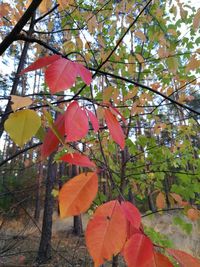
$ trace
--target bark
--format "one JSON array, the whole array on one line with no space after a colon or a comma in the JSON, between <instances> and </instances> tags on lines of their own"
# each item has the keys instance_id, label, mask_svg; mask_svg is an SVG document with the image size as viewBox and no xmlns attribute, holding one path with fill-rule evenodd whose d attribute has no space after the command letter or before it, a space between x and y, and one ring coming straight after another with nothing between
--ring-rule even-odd
<instances>
[{"instance_id":1,"label":"bark","mask_svg":"<svg viewBox=\"0 0 200 267\"><path fill-rule=\"evenodd\" d=\"M39 166L39 171L37 179L36 197L35 200L35 208L34 219L38 222L40 217L41 205L41 185L43 174L43 165L41 162Z\"/></svg>"},{"instance_id":2,"label":"bark","mask_svg":"<svg viewBox=\"0 0 200 267\"><path fill-rule=\"evenodd\" d=\"M74 216L74 222L73 229L73 233L78 236L82 236L83 235L83 231L82 220L81 215L77 215L79 216Z\"/></svg>"},{"instance_id":3,"label":"bark","mask_svg":"<svg viewBox=\"0 0 200 267\"><path fill-rule=\"evenodd\" d=\"M155 206L154 201L151 194L150 195L150 190L148 193L148 201L149 209L153 212L155 212L157 210Z\"/></svg>"},{"instance_id":4,"label":"bark","mask_svg":"<svg viewBox=\"0 0 200 267\"><path fill-rule=\"evenodd\" d=\"M119 256L117 255L113 257L112 263L112 267L118 267L119 265Z\"/></svg>"},{"instance_id":5,"label":"bark","mask_svg":"<svg viewBox=\"0 0 200 267\"><path fill-rule=\"evenodd\" d=\"M57 166L56 163L53 163L53 155L51 155L49 159L48 166L47 176L46 185L46 191L45 200L44 211L43 220L42 231L39 249L37 259L38 264L45 263L51 258L51 246L52 226L52 221L53 209L54 199L51 193L56 179Z\"/></svg>"}]
</instances>

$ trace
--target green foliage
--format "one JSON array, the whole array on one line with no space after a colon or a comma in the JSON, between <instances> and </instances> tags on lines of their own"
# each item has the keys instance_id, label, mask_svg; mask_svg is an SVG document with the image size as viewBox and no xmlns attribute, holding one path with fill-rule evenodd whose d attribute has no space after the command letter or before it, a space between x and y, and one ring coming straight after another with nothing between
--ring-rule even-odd
<instances>
[{"instance_id":1,"label":"green foliage","mask_svg":"<svg viewBox=\"0 0 200 267\"><path fill-rule=\"evenodd\" d=\"M167 236L156 231L151 227L146 227L145 225L144 230L146 235L152 240L154 244L159 245L165 247L173 247L173 243L172 242Z\"/></svg>"},{"instance_id":2,"label":"green foliage","mask_svg":"<svg viewBox=\"0 0 200 267\"><path fill-rule=\"evenodd\" d=\"M173 220L174 224L180 226L182 230L186 232L187 234L191 234L192 230L192 225L191 223L187 223L183 218L177 216L173 218Z\"/></svg>"}]
</instances>

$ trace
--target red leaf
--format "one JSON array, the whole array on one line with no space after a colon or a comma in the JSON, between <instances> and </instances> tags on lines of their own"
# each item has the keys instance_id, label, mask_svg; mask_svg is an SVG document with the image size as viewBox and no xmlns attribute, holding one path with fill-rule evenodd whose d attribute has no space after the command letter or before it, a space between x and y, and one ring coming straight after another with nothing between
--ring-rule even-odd
<instances>
[{"instance_id":1,"label":"red leaf","mask_svg":"<svg viewBox=\"0 0 200 267\"><path fill-rule=\"evenodd\" d=\"M76 77L80 75L84 82L88 85L92 82L92 77L90 71L80 64L75 62L73 62L64 58L60 58L62 59L59 59L48 67L45 73L45 78L46 82L50 89L51 93L55 93L69 88L72 87L75 82Z\"/></svg>"},{"instance_id":2,"label":"red leaf","mask_svg":"<svg viewBox=\"0 0 200 267\"><path fill-rule=\"evenodd\" d=\"M82 173L69 180L68 182L64 184L59 193L59 202L60 214L61 218L78 215L81 213L86 211L90 206L92 202L96 196L98 189L98 178L95 172L90 172L86 173Z\"/></svg>"},{"instance_id":3,"label":"red leaf","mask_svg":"<svg viewBox=\"0 0 200 267\"><path fill-rule=\"evenodd\" d=\"M59 159L69 163L76 165L78 165L84 167L96 167L95 163L90 160L87 156L77 153L70 153L66 154Z\"/></svg>"},{"instance_id":4,"label":"red leaf","mask_svg":"<svg viewBox=\"0 0 200 267\"><path fill-rule=\"evenodd\" d=\"M50 65L47 69L45 73L45 80L50 89L51 93L55 93L70 88L75 82L76 77L79 75L88 86L90 84L92 80L92 76L90 71L81 64L74 62L71 61L61 57L60 55L54 55L52 56L43 57L37 60L28 67L21 72L20 74L22 74L26 72L35 70Z\"/></svg>"},{"instance_id":5,"label":"red leaf","mask_svg":"<svg viewBox=\"0 0 200 267\"><path fill-rule=\"evenodd\" d=\"M65 126L66 140L67 142L71 142L79 140L87 135L89 129L88 128L88 119L85 110L82 110L79 105L76 101L73 101L68 107L65 113Z\"/></svg>"},{"instance_id":6,"label":"red leaf","mask_svg":"<svg viewBox=\"0 0 200 267\"><path fill-rule=\"evenodd\" d=\"M102 264L106 260L111 260L113 255L118 254L121 250L125 242L126 238L126 221L118 201L111 201L104 204L97 208L93 218L89 222L87 226L86 233L86 243L89 251L95 263L95 267L97 267Z\"/></svg>"},{"instance_id":7,"label":"red leaf","mask_svg":"<svg viewBox=\"0 0 200 267\"><path fill-rule=\"evenodd\" d=\"M122 129L119 123L116 118L109 109L106 109L105 112L105 117L108 128L111 135L113 139L116 143L120 145L121 149L124 149L125 143L125 137Z\"/></svg>"},{"instance_id":8,"label":"red leaf","mask_svg":"<svg viewBox=\"0 0 200 267\"><path fill-rule=\"evenodd\" d=\"M145 267L173 267L173 265L168 258L164 255L158 252L154 251L154 256L151 263L147 264L147 266Z\"/></svg>"},{"instance_id":9,"label":"red leaf","mask_svg":"<svg viewBox=\"0 0 200 267\"><path fill-rule=\"evenodd\" d=\"M91 111L87 110L88 115L93 128L96 133L99 129L99 123L97 118Z\"/></svg>"},{"instance_id":10,"label":"red leaf","mask_svg":"<svg viewBox=\"0 0 200 267\"><path fill-rule=\"evenodd\" d=\"M45 73L45 80L50 89L51 93L55 93L70 88L75 82L76 76L77 74L76 67L75 63L66 59L62 58L61 58L55 62L48 67Z\"/></svg>"},{"instance_id":11,"label":"red leaf","mask_svg":"<svg viewBox=\"0 0 200 267\"><path fill-rule=\"evenodd\" d=\"M42 158L46 158L47 157L53 152L56 150L60 142L58 138L51 129L49 129L45 136L43 143L41 147L41 154ZM62 114L58 116L54 124L54 126L60 134L62 136L64 136L65 127L64 124L64 115Z\"/></svg>"},{"instance_id":12,"label":"red leaf","mask_svg":"<svg viewBox=\"0 0 200 267\"><path fill-rule=\"evenodd\" d=\"M133 226L128 220L127 222L127 239L128 241L131 237L133 235L137 233L141 233L141 231Z\"/></svg>"},{"instance_id":13,"label":"red leaf","mask_svg":"<svg viewBox=\"0 0 200 267\"><path fill-rule=\"evenodd\" d=\"M124 123L126 124L126 121L124 117L118 110L118 109L110 105L110 109L112 113L113 111L114 115L119 115Z\"/></svg>"},{"instance_id":14,"label":"red leaf","mask_svg":"<svg viewBox=\"0 0 200 267\"><path fill-rule=\"evenodd\" d=\"M170 249L169 248L165 250L171 255L180 263L181 267L200 267L200 260L183 251L180 250Z\"/></svg>"},{"instance_id":15,"label":"red leaf","mask_svg":"<svg viewBox=\"0 0 200 267\"><path fill-rule=\"evenodd\" d=\"M124 248L124 252L123 254L128 267L145 267L152 261L153 255L153 246L151 241L149 238L142 234L136 233L138 234L134 234L126 243Z\"/></svg>"},{"instance_id":16,"label":"red leaf","mask_svg":"<svg viewBox=\"0 0 200 267\"><path fill-rule=\"evenodd\" d=\"M49 65L61 58L61 56L57 55L51 55L53 56L48 56L40 58L33 63L29 66L23 70L21 71L20 75L21 75L27 72L31 71L36 70Z\"/></svg>"},{"instance_id":17,"label":"red leaf","mask_svg":"<svg viewBox=\"0 0 200 267\"><path fill-rule=\"evenodd\" d=\"M77 68L77 75L79 75L88 86L92 81L92 76L89 70L86 68L81 64L75 63Z\"/></svg>"},{"instance_id":18,"label":"red leaf","mask_svg":"<svg viewBox=\"0 0 200 267\"><path fill-rule=\"evenodd\" d=\"M121 202L121 207L127 220L132 224L132 226L136 228L137 229L141 228L140 227L141 221L141 215L138 209L131 203L127 201L125 202Z\"/></svg>"}]
</instances>

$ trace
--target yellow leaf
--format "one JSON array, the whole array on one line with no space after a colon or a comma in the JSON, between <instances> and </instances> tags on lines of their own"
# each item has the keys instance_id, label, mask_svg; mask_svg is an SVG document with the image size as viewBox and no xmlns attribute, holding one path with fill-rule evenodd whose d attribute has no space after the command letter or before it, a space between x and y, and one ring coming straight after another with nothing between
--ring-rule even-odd
<instances>
[{"instance_id":1,"label":"yellow leaf","mask_svg":"<svg viewBox=\"0 0 200 267\"><path fill-rule=\"evenodd\" d=\"M10 136L13 141L19 146L21 147L36 134L41 125L41 120L40 118L35 111L31 110L23 110L10 114L9 118L6 121L4 125L5 129Z\"/></svg>"},{"instance_id":2,"label":"yellow leaf","mask_svg":"<svg viewBox=\"0 0 200 267\"><path fill-rule=\"evenodd\" d=\"M59 190L55 189L53 189L51 193L54 198L56 198L59 194Z\"/></svg>"},{"instance_id":3,"label":"yellow leaf","mask_svg":"<svg viewBox=\"0 0 200 267\"><path fill-rule=\"evenodd\" d=\"M155 134L158 134L156 135L160 134L161 131L166 128L166 124L164 123L159 123L154 126L154 130Z\"/></svg>"},{"instance_id":4,"label":"yellow leaf","mask_svg":"<svg viewBox=\"0 0 200 267\"><path fill-rule=\"evenodd\" d=\"M178 67L178 62L177 58L174 57L170 57L166 59L166 63L170 72L173 72L171 73L176 74Z\"/></svg>"},{"instance_id":5,"label":"yellow leaf","mask_svg":"<svg viewBox=\"0 0 200 267\"><path fill-rule=\"evenodd\" d=\"M144 62L144 58L139 54L136 53L135 55L139 63L143 63Z\"/></svg>"},{"instance_id":6,"label":"yellow leaf","mask_svg":"<svg viewBox=\"0 0 200 267\"><path fill-rule=\"evenodd\" d=\"M111 86L108 87L103 90L103 102L106 102L104 103L109 102L110 99L112 95L113 91L114 88Z\"/></svg>"},{"instance_id":7,"label":"yellow leaf","mask_svg":"<svg viewBox=\"0 0 200 267\"><path fill-rule=\"evenodd\" d=\"M166 95L169 96L174 92L173 88L171 87L170 86L167 90Z\"/></svg>"},{"instance_id":8,"label":"yellow leaf","mask_svg":"<svg viewBox=\"0 0 200 267\"><path fill-rule=\"evenodd\" d=\"M13 103L11 106L13 111L15 111L20 108L25 107L26 107L32 104L33 101L28 97L20 97L22 96L11 95L11 100Z\"/></svg>"},{"instance_id":9,"label":"yellow leaf","mask_svg":"<svg viewBox=\"0 0 200 267\"><path fill-rule=\"evenodd\" d=\"M43 0L39 6L39 9L41 13L46 13L51 6L51 0Z\"/></svg>"},{"instance_id":10,"label":"yellow leaf","mask_svg":"<svg viewBox=\"0 0 200 267\"><path fill-rule=\"evenodd\" d=\"M81 50L83 49L83 42L80 37L77 37L76 39L76 43L77 47Z\"/></svg>"},{"instance_id":11,"label":"yellow leaf","mask_svg":"<svg viewBox=\"0 0 200 267\"><path fill-rule=\"evenodd\" d=\"M194 17L193 22L193 26L195 30L199 28L200 24L200 10L199 8L195 16Z\"/></svg>"},{"instance_id":12,"label":"yellow leaf","mask_svg":"<svg viewBox=\"0 0 200 267\"><path fill-rule=\"evenodd\" d=\"M117 105L120 101L120 94L119 89L115 88L113 88L112 98L114 103Z\"/></svg>"},{"instance_id":13,"label":"yellow leaf","mask_svg":"<svg viewBox=\"0 0 200 267\"><path fill-rule=\"evenodd\" d=\"M57 0L58 3L60 7L60 9L64 9L69 5L69 1L67 0Z\"/></svg>"},{"instance_id":14,"label":"yellow leaf","mask_svg":"<svg viewBox=\"0 0 200 267\"><path fill-rule=\"evenodd\" d=\"M104 111L102 107L100 106L98 106L97 111L97 117L99 121L103 119L104 118L104 114L103 111Z\"/></svg>"},{"instance_id":15,"label":"yellow leaf","mask_svg":"<svg viewBox=\"0 0 200 267\"><path fill-rule=\"evenodd\" d=\"M88 24L87 24L89 32L92 33L94 33L96 30L97 24L98 24L95 16L91 16L93 17L89 18Z\"/></svg>"},{"instance_id":16,"label":"yellow leaf","mask_svg":"<svg viewBox=\"0 0 200 267\"><path fill-rule=\"evenodd\" d=\"M76 45L71 41L67 41L69 42L65 42L63 45L63 47L66 53L68 53L76 49Z\"/></svg>"},{"instance_id":17,"label":"yellow leaf","mask_svg":"<svg viewBox=\"0 0 200 267\"><path fill-rule=\"evenodd\" d=\"M173 36L177 36L177 33L175 29L169 29L168 32L169 33L173 35Z\"/></svg>"},{"instance_id":18,"label":"yellow leaf","mask_svg":"<svg viewBox=\"0 0 200 267\"><path fill-rule=\"evenodd\" d=\"M193 70L194 70L200 67L200 60L196 59L195 56L196 55L193 55L190 60L187 66L186 67L186 71Z\"/></svg>"},{"instance_id":19,"label":"yellow leaf","mask_svg":"<svg viewBox=\"0 0 200 267\"><path fill-rule=\"evenodd\" d=\"M137 37L143 41L144 43L146 41L146 37L142 31L138 31L136 32L135 33L136 37Z\"/></svg>"}]
</instances>

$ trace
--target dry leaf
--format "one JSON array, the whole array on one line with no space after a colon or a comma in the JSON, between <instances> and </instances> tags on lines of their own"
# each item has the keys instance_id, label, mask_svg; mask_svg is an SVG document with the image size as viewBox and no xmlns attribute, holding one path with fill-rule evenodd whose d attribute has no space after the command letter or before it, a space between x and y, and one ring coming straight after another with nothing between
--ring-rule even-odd
<instances>
[{"instance_id":1,"label":"dry leaf","mask_svg":"<svg viewBox=\"0 0 200 267\"><path fill-rule=\"evenodd\" d=\"M13 104L11 104L11 107L14 112L18 109L24 107L26 107L32 104L34 102L28 97L24 97L13 95L11 95L11 102L12 100Z\"/></svg>"}]
</instances>

